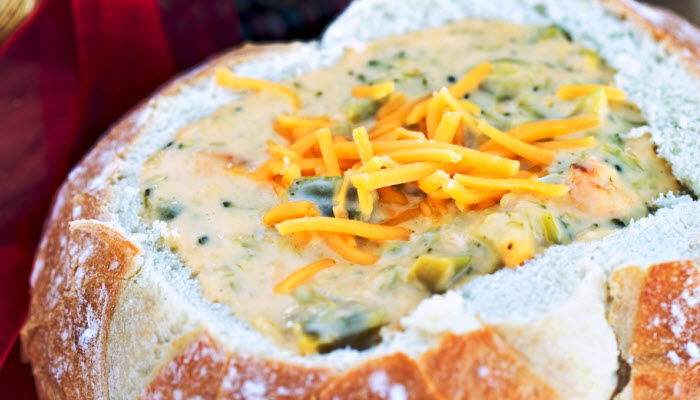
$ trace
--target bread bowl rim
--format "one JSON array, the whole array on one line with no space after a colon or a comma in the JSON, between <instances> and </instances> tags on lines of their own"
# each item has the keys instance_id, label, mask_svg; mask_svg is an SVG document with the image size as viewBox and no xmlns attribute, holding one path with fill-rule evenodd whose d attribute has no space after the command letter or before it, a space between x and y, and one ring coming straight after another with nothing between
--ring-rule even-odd
<instances>
[{"instance_id":1,"label":"bread bowl rim","mask_svg":"<svg viewBox=\"0 0 700 400\"><path fill-rule=\"evenodd\" d=\"M47 268L56 270L62 268L54 263L51 267L40 268L61 257L56 254L60 249L49 244L52 235L54 241L59 242L57 227L65 229L72 218L72 212L76 204L84 209L81 211L91 219L107 222L109 218L101 207L108 193L107 188L97 185L92 194L86 194L81 188L98 178L106 166L112 163L140 132L139 124L144 122L144 117L147 113L148 101L144 101L118 122L79 165L59 191L53 211L46 224L45 235L40 246L32 276L32 286L33 298L29 319L22 333L22 337L25 353L34 364L34 370L38 380L48 380L38 383L41 397L48 398L58 393L53 389L42 391L42 387L61 387L60 383L46 374L40 374L41 370L51 356L50 352L39 351L31 345L34 330L38 325L59 326L40 299L34 299L50 282L51 275ZM683 21L673 16L669 25L657 26L644 18L641 6L626 0L606 0L604 1L622 15L633 20L653 35L656 40L667 44L669 50L685 60L690 71L700 76L700 55L697 47L691 47L688 39L681 34ZM209 75L216 65L230 65L244 63L275 52L292 51L297 45L266 45L262 46L248 45L217 57L189 72L169 82L156 92L153 97L168 96L179 91L183 87ZM79 360L84 354L68 352L74 360L69 363L77 365L86 360ZM115 303L121 289L117 287L108 294ZM125 278L134 272L125 268L119 278ZM112 314L106 313L103 320L109 323ZM70 199L71 210L67 209L66 199ZM135 257L139 250L131 249ZM102 341L107 342L107 333ZM109 234L120 234L118 231ZM76 196L81 197L76 201ZM69 265L64 267L73 268Z\"/></svg>"}]
</instances>

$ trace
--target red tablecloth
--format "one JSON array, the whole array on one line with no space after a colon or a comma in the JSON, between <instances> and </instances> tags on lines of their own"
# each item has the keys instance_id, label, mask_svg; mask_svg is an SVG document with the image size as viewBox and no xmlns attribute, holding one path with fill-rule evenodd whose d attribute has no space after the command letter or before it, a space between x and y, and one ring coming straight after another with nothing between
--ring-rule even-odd
<instances>
[{"instance_id":1,"label":"red tablecloth","mask_svg":"<svg viewBox=\"0 0 700 400\"><path fill-rule=\"evenodd\" d=\"M26 314L28 298L28 280L34 251L52 195L66 174L105 129L127 110L177 71L187 68L212 53L241 42L241 31L233 1L178 0L44 0L23 25L0 49L0 384L3 399L35 399L29 367L21 363L16 337Z\"/></svg>"},{"instance_id":2,"label":"red tablecloth","mask_svg":"<svg viewBox=\"0 0 700 400\"><path fill-rule=\"evenodd\" d=\"M43 0L18 30L0 49L0 397L11 399L35 399L35 394L29 366L22 363L17 338L19 329L26 315L29 296L28 282L33 256L53 194L67 173L107 128L129 109L175 73L192 66L214 53L241 43L243 34L256 40L314 37L328 20L347 6L349 0L294 0L285 2L220 0ZM234 4L241 4L241 15L237 14Z\"/></svg>"}]
</instances>

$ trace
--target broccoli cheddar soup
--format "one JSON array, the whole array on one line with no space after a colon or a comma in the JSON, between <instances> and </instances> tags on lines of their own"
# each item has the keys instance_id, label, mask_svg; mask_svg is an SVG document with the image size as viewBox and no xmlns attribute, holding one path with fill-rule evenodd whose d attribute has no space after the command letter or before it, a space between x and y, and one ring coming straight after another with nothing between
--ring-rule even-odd
<instances>
[{"instance_id":1,"label":"broccoli cheddar soup","mask_svg":"<svg viewBox=\"0 0 700 400\"><path fill-rule=\"evenodd\" d=\"M400 320L423 299L503 268L518 268L550 246L599 238L653 212L652 200L660 194L680 188L647 136L629 135L630 130L646 123L638 110L614 84L614 71L593 51L579 45L558 27L537 27L469 20L448 26L372 42L362 51L349 51L335 66L275 83L239 77L227 70L217 70L215 82L242 96L198 122L186 126L145 164L140 182L144 203L142 218L167 223L169 234L161 240L192 270L208 300L229 305L235 315L279 345L302 354L323 353L345 347L364 349L380 341L382 330L400 330Z\"/></svg>"}]
</instances>

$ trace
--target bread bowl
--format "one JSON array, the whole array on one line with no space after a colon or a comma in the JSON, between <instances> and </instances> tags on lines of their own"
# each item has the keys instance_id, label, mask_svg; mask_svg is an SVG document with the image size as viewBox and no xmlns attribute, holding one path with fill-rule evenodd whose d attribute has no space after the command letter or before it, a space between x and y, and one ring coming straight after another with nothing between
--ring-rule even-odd
<instances>
[{"instance_id":1,"label":"bread bowl","mask_svg":"<svg viewBox=\"0 0 700 400\"><path fill-rule=\"evenodd\" d=\"M616 83L641 109L660 155L670 163L674 176L694 194L700 189L698 123L697 32L676 17L624 1L550 1L498 3L406 2L400 5L378 0L357 1L329 29L319 43L246 47L223 56L172 83L117 124L73 172L59 193L34 265L31 313L22 334L24 351L32 363L41 398L315 398L610 398L614 393L622 398L697 397L698 367L694 360L699 326L695 289L696 265L690 260L698 258L697 240L700 229L697 204L690 196L663 196L654 201L659 210L602 239L552 247L517 269L502 269L421 301L381 343L366 350L340 349L324 354L303 355L275 343L236 316L228 305L205 299L199 279L169 250L162 248L161 236L168 236L168 227L139 215L145 204L140 179L143 163L169 142L183 125L200 120L233 98L235 91L215 85L214 70L225 65L240 75L277 81L336 63L347 45L469 17L547 25L553 22L596 51L617 71ZM618 351L631 367L631 380L617 379L624 363L618 361ZM659 317L657 327L673 335L660 336L642 329Z\"/></svg>"}]
</instances>

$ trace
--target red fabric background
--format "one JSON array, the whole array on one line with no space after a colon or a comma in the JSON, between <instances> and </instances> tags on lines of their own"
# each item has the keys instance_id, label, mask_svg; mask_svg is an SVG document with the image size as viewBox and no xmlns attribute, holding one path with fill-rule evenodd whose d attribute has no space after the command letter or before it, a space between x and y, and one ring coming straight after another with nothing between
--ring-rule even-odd
<instances>
[{"instance_id":1,"label":"red fabric background","mask_svg":"<svg viewBox=\"0 0 700 400\"><path fill-rule=\"evenodd\" d=\"M98 135L140 99L145 97L175 72L190 66L212 53L239 43L242 39L234 2L183 0L44 0L23 25L0 49L0 386L3 399L34 399L35 395L29 367L21 362L16 336L25 317L28 298L28 282L33 255L41 230L41 226L54 192L68 171L92 144Z\"/></svg>"}]
</instances>

